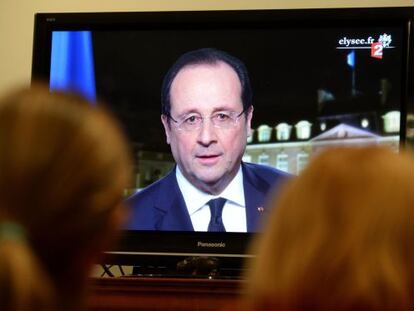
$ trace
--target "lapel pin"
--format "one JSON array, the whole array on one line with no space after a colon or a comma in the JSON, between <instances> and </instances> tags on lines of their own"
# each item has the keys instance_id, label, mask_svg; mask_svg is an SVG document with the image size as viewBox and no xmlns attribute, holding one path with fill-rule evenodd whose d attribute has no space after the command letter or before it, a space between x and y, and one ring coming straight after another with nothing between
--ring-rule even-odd
<instances>
[{"instance_id":1,"label":"lapel pin","mask_svg":"<svg viewBox=\"0 0 414 311\"><path fill-rule=\"evenodd\" d=\"M264 208L262 207L257 207L258 212L261 212L259 213L264 212Z\"/></svg>"}]
</instances>

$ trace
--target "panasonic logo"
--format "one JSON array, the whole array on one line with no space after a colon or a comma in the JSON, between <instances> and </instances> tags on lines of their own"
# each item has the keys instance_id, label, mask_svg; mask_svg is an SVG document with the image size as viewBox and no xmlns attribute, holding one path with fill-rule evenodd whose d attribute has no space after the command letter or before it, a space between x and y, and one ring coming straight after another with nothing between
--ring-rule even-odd
<instances>
[{"instance_id":1,"label":"panasonic logo","mask_svg":"<svg viewBox=\"0 0 414 311\"><path fill-rule=\"evenodd\" d=\"M224 248L226 247L226 243L222 242L218 242L214 243L210 242L204 242L198 241L197 243L197 247L206 248Z\"/></svg>"}]
</instances>

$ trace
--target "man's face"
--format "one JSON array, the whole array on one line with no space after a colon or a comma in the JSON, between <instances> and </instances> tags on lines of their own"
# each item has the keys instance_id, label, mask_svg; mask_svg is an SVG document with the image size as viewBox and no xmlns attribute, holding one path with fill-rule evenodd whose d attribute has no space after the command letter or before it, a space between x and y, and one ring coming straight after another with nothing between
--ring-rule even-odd
<instances>
[{"instance_id":1,"label":"man's face","mask_svg":"<svg viewBox=\"0 0 414 311\"><path fill-rule=\"evenodd\" d=\"M245 116L244 113L231 128L216 128L210 120L211 115L218 112L235 112L238 116L243 110L243 105L241 99L241 84L235 71L228 65L223 62L215 64L203 64L184 67L176 76L172 83L170 92L171 116L176 120L181 120L185 116L191 113L197 114L203 117L203 121L199 129L192 131L186 131L182 129L178 129L175 123L163 116L162 120L166 133L167 141L170 145L174 159L185 177L195 186L204 192L213 193L219 193L226 187L236 174L239 168L242 156L244 152L247 138L251 133L252 107Z\"/></svg>"}]
</instances>

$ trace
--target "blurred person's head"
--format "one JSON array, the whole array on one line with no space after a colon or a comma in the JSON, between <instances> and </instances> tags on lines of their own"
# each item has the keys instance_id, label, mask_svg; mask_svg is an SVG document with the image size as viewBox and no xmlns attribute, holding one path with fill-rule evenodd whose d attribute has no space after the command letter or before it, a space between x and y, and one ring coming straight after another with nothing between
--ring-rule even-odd
<instances>
[{"instance_id":1,"label":"blurred person's head","mask_svg":"<svg viewBox=\"0 0 414 311\"><path fill-rule=\"evenodd\" d=\"M251 133L251 122L253 110L251 100L251 90L246 67L240 60L220 50L206 48L188 52L182 55L171 68L164 79L162 90L162 119L168 143L171 147L172 154L180 170L189 182L202 191L209 193L220 193L230 182L238 172L248 137Z\"/></svg>"},{"instance_id":2,"label":"blurred person's head","mask_svg":"<svg viewBox=\"0 0 414 311\"><path fill-rule=\"evenodd\" d=\"M38 85L28 89L17 90L0 99L0 310L61 310L78 308L89 271L100 252L111 240L123 217L122 194L129 181L130 161L125 139L117 124L99 105L94 107L80 97L59 93L50 93L46 87Z\"/></svg>"},{"instance_id":3,"label":"blurred person's head","mask_svg":"<svg viewBox=\"0 0 414 311\"><path fill-rule=\"evenodd\" d=\"M272 202L275 209L263 233L255 245L258 256L250 271L249 292L253 309L274 308L281 310L412 310L414 305L414 158L412 154L396 154L390 150L377 147L359 148L336 148L323 153L314 159L298 178L292 179Z\"/></svg>"}]
</instances>

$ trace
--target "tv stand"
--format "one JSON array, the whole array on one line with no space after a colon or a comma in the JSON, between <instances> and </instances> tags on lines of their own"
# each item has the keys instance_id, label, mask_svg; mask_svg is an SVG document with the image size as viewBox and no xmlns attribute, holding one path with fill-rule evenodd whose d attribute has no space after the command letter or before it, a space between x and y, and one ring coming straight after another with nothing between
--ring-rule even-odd
<instances>
[{"instance_id":1,"label":"tv stand","mask_svg":"<svg viewBox=\"0 0 414 311\"><path fill-rule=\"evenodd\" d=\"M120 311L129 310L221 310L230 308L237 310L236 306L240 304L243 285L245 281L232 279L185 278L157 277L145 277L129 276L127 277L114 277L92 278L90 282L91 294L88 298L88 309L96 311L103 311L116 310Z\"/></svg>"},{"instance_id":2,"label":"tv stand","mask_svg":"<svg viewBox=\"0 0 414 311\"><path fill-rule=\"evenodd\" d=\"M206 256L202 255L198 256L167 256L145 255L139 255L128 258L128 261L122 262L126 257L119 258L115 255L111 254L107 255L103 260L105 264L133 266L132 272L132 276L142 277L171 278L227 279L242 279L244 275L244 269L245 259L240 257L224 257Z\"/></svg>"},{"instance_id":3,"label":"tv stand","mask_svg":"<svg viewBox=\"0 0 414 311\"><path fill-rule=\"evenodd\" d=\"M154 259L149 262L145 260L138 261L134 266L132 274L135 276L152 277L159 277L182 278L215 279L241 279L243 276L243 263L241 259L236 260L234 259L230 261L226 258L222 258L206 256L193 256L189 257L180 257L164 258L158 262L159 258Z\"/></svg>"}]
</instances>

